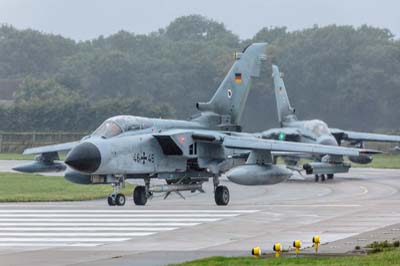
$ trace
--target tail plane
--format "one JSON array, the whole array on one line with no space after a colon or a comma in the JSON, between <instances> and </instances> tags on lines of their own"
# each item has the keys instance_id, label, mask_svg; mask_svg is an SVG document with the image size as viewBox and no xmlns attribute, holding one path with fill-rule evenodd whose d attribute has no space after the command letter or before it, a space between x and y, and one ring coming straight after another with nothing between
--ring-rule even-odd
<instances>
[{"instance_id":1,"label":"tail plane","mask_svg":"<svg viewBox=\"0 0 400 266\"><path fill-rule=\"evenodd\" d=\"M286 90L285 85L278 67L274 64L272 67L272 75L274 83L274 88L276 100L277 108L279 123L281 124L286 121L298 120L297 119L295 115L295 109L291 106Z\"/></svg>"},{"instance_id":2,"label":"tail plane","mask_svg":"<svg viewBox=\"0 0 400 266\"><path fill-rule=\"evenodd\" d=\"M266 43L254 43L246 48L242 53L236 54L236 60L216 91L211 100L205 103L197 103L197 109L202 112L211 112L219 115L222 117L221 124L232 125L240 125L243 112L248 96L252 77L259 77L260 73L261 62L266 59Z\"/></svg>"}]
</instances>

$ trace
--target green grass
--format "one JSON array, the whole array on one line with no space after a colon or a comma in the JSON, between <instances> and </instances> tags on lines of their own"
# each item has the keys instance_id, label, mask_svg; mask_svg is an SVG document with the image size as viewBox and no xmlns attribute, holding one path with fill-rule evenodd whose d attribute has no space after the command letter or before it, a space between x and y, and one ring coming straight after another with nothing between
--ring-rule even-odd
<instances>
[{"instance_id":1,"label":"green grass","mask_svg":"<svg viewBox=\"0 0 400 266\"><path fill-rule=\"evenodd\" d=\"M386 240L387 241L379 242L375 241L372 243L366 246L367 249L369 254L378 253L378 252L387 251L393 250L400 247L400 242L399 240L392 242L390 242Z\"/></svg>"},{"instance_id":2,"label":"green grass","mask_svg":"<svg viewBox=\"0 0 400 266\"><path fill-rule=\"evenodd\" d=\"M370 168L391 169L400 169L400 154L380 154L376 155L373 155L373 161L369 164L358 164L345 160L351 163L352 167L361 168ZM305 163L310 161L308 160L301 160L298 164L302 166ZM284 164L283 158L279 158L278 161L279 164Z\"/></svg>"},{"instance_id":3,"label":"green grass","mask_svg":"<svg viewBox=\"0 0 400 266\"><path fill-rule=\"evenodd\" d=\"M270 266L277 265L281 265L290 266L294 265L299 266L307 265L328 266L370 266L383 265L387 266L394 265L400 265L400 249L394 249L396 250L381 252L376 254L360 256L339 257L325 258L327 257L321 258L316 257L314 258L274 258L258 259L250 257L227 258L221 257L214 257L174 265L185 266L241 266L252 265L250 266L266 265Z\"/></svg>"},{"instance_id":4,"label":"green grass","mask_svg":"<svg viewBox=\"0 0 400 266\"><path fill-rule=\"evenodd\" d=\"M374 154L372 163L365 165L363 165L352 163L353 168L354 167L367 168L379 168L396 169L400 169L400 155L398 154L378 154L380 155L375 155Z\"/></svg>"},{"instance_id":5,"label":"green grass","mask_svg":"<svg viewBox=\"0 0 400 266\"><path fill-rule=\"evenodd\" d=\"M34 159L36 155L26 155L15 153L0 153L0 160L32 160ZM65 154L59 154L61 160L65 159Z\"/></svg>"},{"instance_id":6,"label":"green grass","mask_svg":"<svg viewBox=\"0 0 400 266\"><path fill-rule=\"evenodd\" d=\"M30 160L34 159L35 155L25 155L14 153L0 153L0 160Z\"/></svg>"},{"instance_id":7,"label":"green grass","mask_svg":"<svg viewBox=\"0 0 400 266\"><path fill-rule=\"evenodd\" d=\"M107 197L112 191L111 185L79 185L67 181L62 177L53 177L29 174L0 173L0 202L20 202L51 201L74 201L98 199ZM126 188L120 191L128 195L131 194L132 186L126 183Z\"/></svg>"}]
</instances>

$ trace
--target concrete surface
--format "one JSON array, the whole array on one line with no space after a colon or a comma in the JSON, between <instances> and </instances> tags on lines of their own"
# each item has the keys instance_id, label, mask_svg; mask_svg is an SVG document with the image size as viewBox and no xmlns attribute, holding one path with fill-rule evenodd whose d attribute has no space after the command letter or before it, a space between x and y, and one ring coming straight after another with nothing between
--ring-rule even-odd
<instances>
[{"instance_id":1,"label":"concrete surface","mask_svg":"<svg viewBox=\"0 0 400 266\"><path fill-rule=\"evenodd\" d=\"M369 232L376 230L377 234L385 228L390 228L383 238L387 239L396 238L390 233L397 234L400 221L400 170L352 169L350 174L340 175L324 183L315 183L312 177L302 180L293 180L272 186L256 187L240 186L221 180L231 191L231 201L229 206L221 207L215 206L212 192L212 182L205 185L206 194L186 193L186 201L173 194L168 200L162 200L162 196L156 197L145 207L134 206L131 197L124 207L108 207L105 200L84 202L54 203L18 203L0 204L0 265L94 265L98 266L107 265L163 265L216 255L233 256L248 255L252 247L260 245L264 251L272 251L272 245L276 242L281 242L284 248L291 246L293 240L300 239L305 247L310 247L313 235L320 234L322 244L319 252L345 252L360 244L353 239L365 239Z\"/></svg>"}]
</instances>

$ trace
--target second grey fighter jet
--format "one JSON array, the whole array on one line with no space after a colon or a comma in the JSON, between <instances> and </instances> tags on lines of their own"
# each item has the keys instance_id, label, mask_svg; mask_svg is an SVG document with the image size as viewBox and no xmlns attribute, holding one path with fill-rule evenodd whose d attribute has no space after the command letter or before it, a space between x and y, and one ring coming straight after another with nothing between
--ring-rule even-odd
<instances>
[{"instance_id":1,"label":"second grey fighter jet","mask_svg":"<svg viewBox=\"0 0 400 266\"><path fill-rule=\"evenodd\" d=\"M266 43L258 43L247 47L241 54L237 54L235 62L209 102L197 103L198 115L187 121L178 120L157 119L133 116L118 116L108 119L89 136L84 137L81 141L27 149L23 154L39 154L35 162L15 168L15 170L26 172L52 171L61 170L65 167L63 163L57 162L58 152L70 150L64 162L68 167L64 177L71 182L82 184L113 184L114 191L108 198L108 205L125 205L125 196L119 192L120 186L124 186L126 179L144 179L144 185L136 186L133 192L133 200L136 205L145 205L154 193L161 192L166 193L166 198L172 191L180 195L180 191L203 191L202 184L211 178L213 180L215 201L217 205L227 205L229 201L229 191L227 187L220 185L219 179L221 174L229 170L227 174L232 181L246 185L271 184L283 181L291 175L290 171L284 167L272 164L271 151L302 152L309 154L340 156L359 156L370 151L357 149L265 140L258 135L241 133L240 121L248 94L251 79L259 76L261 63L265 58ZM150 185L153 179L161 179L166 181L166 185Z\"/></svg>"},{"instance_id":2,"label":"second grey fighter jet","mask_svg":"<svg viewBox=\"0 0 400 266\"><path fill-rule=\"evenodd\" d=\"M332 146L340 146L343 141L347 141L359 148L364 148L364 142L400 142L400 136L366 133L329 128L326 123L320 120L299 120L295 114L295 109L291 106L281 74L277 66L273 64L272 69L272 74L278 114L278 118L281 128L268 130L262 133L263 138L297 142L318 144ZM339 173L348 172L351 165L343 160L343 156L335 156L327 155L325 156L313 156L314 162L304 164L303 167L307 174L314 174L317 182L320 177L323 182L326 177L332 179L335 173ZM276 155L280 155L285 158L286 165L296 166L300 158L309 157L307 154L281 153L276 153ZM369 164L373 159L370 155L364 154L365 155L353 156L348 157L351 162L362 164Z\"/></svg>"}]
</instances>

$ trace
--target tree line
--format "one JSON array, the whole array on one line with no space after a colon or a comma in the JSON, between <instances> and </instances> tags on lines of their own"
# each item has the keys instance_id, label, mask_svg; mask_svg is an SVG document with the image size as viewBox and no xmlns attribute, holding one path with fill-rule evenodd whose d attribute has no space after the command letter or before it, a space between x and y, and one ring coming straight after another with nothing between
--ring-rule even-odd
<instances>
[{"instance_id":1,"label":"tree line","mask_svg":"<svg viewBox=\"0 0 400 266\"><path fill-rule=\"evenodd\" d=\"M263 28L252 39L241 40L221 23L196 15L177 18L166 27L145 36L123 31L107 37L101 36L90 41L78 42L58 35L46 34L33 30L20 30L8 25L0 26L0 80L16 80L19 84L13 95L13 104L0 106L0 131L51 131L55 130L84 131L92 130L106 118L115 115L126 114L168 118L187 118L195 112L195 103L209 99L232 64L234 52L242 49L252 42L268 42L268 62L262 67L262 76L255 81L248 101L244 118L245 129L252 131L278 126L271 76L271 64L276 63L285 74L285 83L293 105L301 118L322 118L332 126L352 129L385 130L398 129L400 124L400 43L389 30L365 26L358 27L340 26L315 27L298 31L290 32L285 27Z\"/></svg>"}]
</instances>

